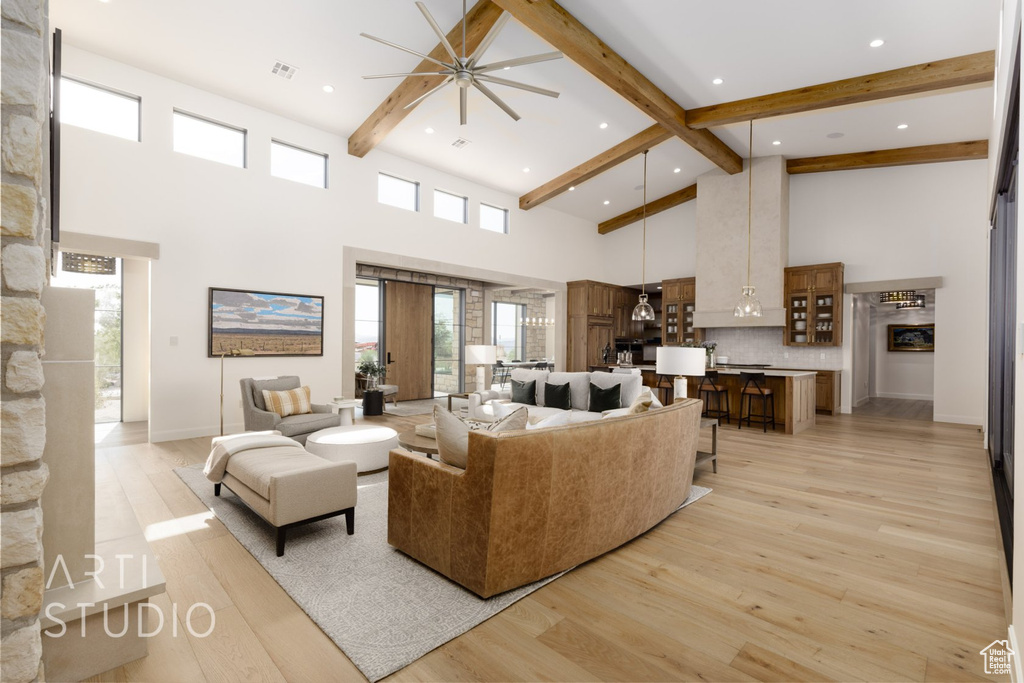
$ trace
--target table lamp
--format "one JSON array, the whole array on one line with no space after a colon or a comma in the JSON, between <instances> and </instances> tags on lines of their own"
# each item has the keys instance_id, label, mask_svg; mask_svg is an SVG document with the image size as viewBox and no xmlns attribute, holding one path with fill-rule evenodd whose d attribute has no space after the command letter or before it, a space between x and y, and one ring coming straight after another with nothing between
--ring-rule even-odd
<instances>
[{"instance_id":1,"label":"table lamp","mask_svg":"<svg viewBox=\"0 0 1024 683\"><path fill-rule=\"evenodd\" d=\"M465 348L465 361L467 365L477 365L476 374L476 391L483 391L487 388L485 385L485 366L492 365L496 362L497 358L496 347L492 345L467 345Z\"/></svg>"},{"instance_id":2,"label":"table lamp","mask_svg":"<svg viewBox=\"0 0 1024 683\"><path fill-rule=\"evenodd\" d=\"M706 351L702 348L680 347L658 347L656 353L656 372L660 375L674 375L673 390L675 398L685 398L687 394L687 385L685 377L701 377L705 375Z\"/></svg>"}]
</instances>

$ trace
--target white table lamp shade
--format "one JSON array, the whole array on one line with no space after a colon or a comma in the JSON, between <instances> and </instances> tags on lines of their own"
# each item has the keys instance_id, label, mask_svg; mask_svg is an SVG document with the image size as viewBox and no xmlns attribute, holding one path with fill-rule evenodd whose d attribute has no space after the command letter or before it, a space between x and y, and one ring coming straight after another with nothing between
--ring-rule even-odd
<instances>
[{"instance_id":1,"label":"white table lamp shade","mask_svg":"<svg viewBox=\"0 0 1024 683\"><path fill-rule=\"evenodd\" d=\"M497 358L496 347L492 345L467 345L465 348L465 361L467 365L490 365L496 363Z\"/></svg>"},{"instance_id":2,"label":"white table lamp shade","mask_svg":"<svg viewBox=\"0 0 1024 683\"><path fill-rule=\"evenodd\" d=\"M656 353L656 372L660 375L672 375L676 377L674 384L674 394L677 398L686 396L686 382L684 377L705 376L706 352L704 348L680 347L658 347Z\"/></svg>"}]
</instances>

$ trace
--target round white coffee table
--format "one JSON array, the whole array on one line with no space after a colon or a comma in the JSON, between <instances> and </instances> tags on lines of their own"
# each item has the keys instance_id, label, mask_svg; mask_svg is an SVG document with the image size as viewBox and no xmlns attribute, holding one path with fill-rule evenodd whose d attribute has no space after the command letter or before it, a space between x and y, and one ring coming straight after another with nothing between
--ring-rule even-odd
<instances>
[{"instance_id":1,"label":"round white coffee table","mask_svg":"<svg viewBox=\"0 0 1024 683\"><path fill-rule=\"evenodd\" d=\"M332 461L353 461L357 463L357 472L363 472L388 468L390 450L399 447L398 434L394 429L371 425L357 425L329 428L315 432L306 438L306 451Z\"/></svg>"}]
</instances>

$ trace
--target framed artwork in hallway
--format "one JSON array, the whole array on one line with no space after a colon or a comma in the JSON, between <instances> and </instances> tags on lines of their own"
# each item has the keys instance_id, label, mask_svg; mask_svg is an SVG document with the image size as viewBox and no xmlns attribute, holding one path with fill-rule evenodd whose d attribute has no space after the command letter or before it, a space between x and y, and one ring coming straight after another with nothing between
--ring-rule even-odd
<instances>
[{"instance_id":1,"label":"framed artwork in hallway","mask_svg":"<svg viewBox=\"0 0 1024 683\"><path fill-rule=\"evenodd\" d=\"M323 356L323 323L324 297L219 288L210 287L209 292L209 336L208 357L235 356Z\"/></svg>"},{"instance_id":2,"label":"framed artwork in hallway","mask_svg":"<svg viewBox=\"0 0 1024 683\"><path fill-rule=\"evenodd\" d=\"M917 351L934 352L934 344L935 326L933 322L928 324L914 324L904 325L892 324L888 325L888 352Z\"/></svg>"}]
</instances>

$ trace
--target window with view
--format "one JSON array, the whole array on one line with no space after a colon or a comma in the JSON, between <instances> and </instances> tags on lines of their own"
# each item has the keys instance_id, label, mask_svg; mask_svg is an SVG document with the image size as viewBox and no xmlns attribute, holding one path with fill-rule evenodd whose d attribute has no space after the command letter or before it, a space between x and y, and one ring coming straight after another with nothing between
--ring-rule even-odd
<instances>
[{"instance_id":1,"label":"window with view","mask_svg":"<svg viewBox=\"0 0 1024 683\"><path fill-rule=\"evenodd\" d=\"M241 168L246 167L246 130L233 127L179 111L175 110L173 114L173 149L177 152Z\"/></svg>"},{"instance_id":2,"label":"window with view","mask_svg":"<svg viewBox=\"0 0 1024 683\"><path fill-rule=\"evenodd\" d=\"M509 234L509 210L481 203L480 208L480 228L498 233Z\"/></svg>"},{"instance_id":3,"label":"window with view","mask_svg":"<svg viewBox=\"0 0 1024 683\"><path fill-rule=\"evenodd\" d=\"M270 170L272 176L320 188L327 189L327 178L328 158L326 154L316 153L274 140L270 144L271 153Z\"/></svg>"},{"instance_id":4,"label":"window with view","mask_svg":"<svg viewBox=\"0 0 1024 683\"><path fill-rule=\"evenodd\" d=\"M524 321L526 305L498 302L493 302L492 321L493 330L492 338L497 348L497 356L499 360L517 361L525 359L525 351L526 339Z\"/></svg>"},{"instance_id":5,"label":"window with view","mask_svg":"<svg viewBox=\"0 0 1024 683\"><path fill-rule=\"evenodd\" d=\"M138 96L121 93L98 86L89 84L66 77L62 77L60 83L60 120L62 124L67 124L134 141L140 141L140 122L141 100Z\"/></svg>"},{"instance_id":6,"label":"window with view","mask_svg":"<svg viewBox=\"0 0 1024 683\"><path fill-rule=\"evenodd\" d=\"M402 179L382 173L378 173L378 202L384 204L412 211L419 211L419 183Z\"/></svg>"},{"instance_id":7,"label":"window with view","mask_svg":"<svg viewBox=\"0 0 1024 683\"><path fill-rule=\"evenodd\" d=\"M357 279L356 284L355 317L355 360L357 366L364 361L377 361L379 357L379 344L381 336L381 309L379 280L371 279Z\"/></svg>"},{"instance_id":8,"label":"window with view","mask_svg":"<svg viewBox=\"0 0 1024 683\"><path fill-rule=\"evenodd\" d=\"M464 224L468 223L468 198L443 191L434 189L434 216L440 218Z\"/></svg>"}]
</instances>

